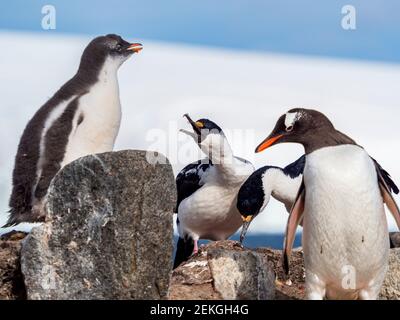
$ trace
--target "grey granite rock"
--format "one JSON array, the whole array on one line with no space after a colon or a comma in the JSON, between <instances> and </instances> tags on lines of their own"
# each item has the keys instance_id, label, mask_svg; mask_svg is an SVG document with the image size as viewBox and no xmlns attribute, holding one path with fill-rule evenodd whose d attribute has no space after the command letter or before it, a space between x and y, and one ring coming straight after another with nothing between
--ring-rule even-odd
<instances>
[{"instance_id":1,"label":"grey granite rock","mask_svg":"<svg viewBox=\"0 0 400 320\"><path fill-rule=\"evenodd\" d=\"M225 249L212 249L208 251L208 260L213 280L214 288L220 295L223 299L256 300L271 300L275 298L275 275L270 264L260 255L253 251L229 251Z\"/></svg>"},{"instance_id":2,"label":"grey granite rock","mask_svg":"<svg viewBox=\"0 0 400 320\"><path fill-rule=\"evenodd\" d=\"M26 291L20 267L20 252L22 239L27 235L24 232L12 231L8 233L0 236L0 300L21 300L26 299Z\"/></svg>"},{"instance_id":3,"label":"grey granite rock","mask_svg":"<svg viewBox=\"0 0 400 320\"><path fill-rule=\"evenodd\" d=\"M193 256L173 271L168 298L172 300L214 300L227 299L231 300L240 299L250 300L263 299L267 300L275 298L275 274L273 270L273 265L267 256L257 252L241 247L238 242L230 240L214 241L200 247L199 254Z\"/></svg>"},{"instance_id":4,"label":"grey granite rock","mask_svg":"<svg viewBox=\"0 0 400 320\"><path fill-rule=\"evenodd\" d=\"M21 265L27 290L27 299L154 299L165 298L168 290L169 277L172 269L173 233L172 218L176 197L175 183L172 169L167 160L159 155L159 159L164 159L166 164L149 164L144 151L119 151L84 157L66 166L54 179L49 190L47 205L48 222L34 229L24 241L21 254Z\"/></svg>"},{"instance_id":5,"label":"grey granite rock","mask_svg":"<svg viewBox=\"0 0 400 320\"><path fill-rule=\"evenodd\" d=\"M384 281L380 294L380 299L387 300L400 300L400 248L390 249L389 262L389 268Z\"/></svg>"}]
</instances>

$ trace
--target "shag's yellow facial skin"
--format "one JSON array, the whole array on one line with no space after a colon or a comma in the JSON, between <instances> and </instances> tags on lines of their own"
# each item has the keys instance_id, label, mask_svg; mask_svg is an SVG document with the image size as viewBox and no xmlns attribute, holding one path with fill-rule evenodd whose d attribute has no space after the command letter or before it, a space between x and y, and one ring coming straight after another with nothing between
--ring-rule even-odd
<instances>
[{"instance_id":1,"label":"shag's yellow facial skin","mask_svg":"<svg viewBox=\"0 0 400 320\"><path fill-rule=\"evenodd\" d=\"M242 216L243 223L244 222L250 222L252 220L253 216L251 215L250 215L246 217Z\"/></svg>"},{"instance_id":2,"label":"shag's yellow facial skin","mask_svg":"<svg viewBox=\"0 0 400 320\"><path fill-rule=\"evenodd\" d=\"M194 123L196 124L195 125L199 128L203 128L204 126L204 124L202 122L198 121Z\"/></svg>"}]
</instances>

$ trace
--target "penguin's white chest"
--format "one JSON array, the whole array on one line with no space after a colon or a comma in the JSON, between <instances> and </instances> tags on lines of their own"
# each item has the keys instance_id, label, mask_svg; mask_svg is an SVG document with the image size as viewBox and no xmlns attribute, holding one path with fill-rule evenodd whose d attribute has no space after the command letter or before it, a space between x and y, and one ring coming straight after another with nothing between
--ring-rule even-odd
<instances>
[{"instance_id":1,"label":"penguin's white chest","mask_svg":"<svg viewBox=\"0 0 400 320\"><path fill-rule=\"evenodd\" d=\"M70 133L63 163L63 165L83 156L91 154L112 151L120 127L121 119L121 108L119 96L119 90L117 76L116 74L102 78L94 85L90 88L89 92L80 98L77 110L73 122L72 132Z\"/></svg>"},{"instance_id":2,"label":"penguin's white chest","mask_svg":"<svg viewBox=\"0 0 400 320\"><path fill-rule=\"evenodd\" d=\"M307 155L304 173L304 182L306 191L303 227L303 246L307 273L325 283L330 292L340 292L343 288L343 280L348 270L355 270L355 285L357 290L371 286L372 283L381 281L381 274L385 272L387 265L389 243L387 225L375 167L369 156L362 148L352 145L342 145L333 147L322 148Z\"/></svg>"}]
</instances>

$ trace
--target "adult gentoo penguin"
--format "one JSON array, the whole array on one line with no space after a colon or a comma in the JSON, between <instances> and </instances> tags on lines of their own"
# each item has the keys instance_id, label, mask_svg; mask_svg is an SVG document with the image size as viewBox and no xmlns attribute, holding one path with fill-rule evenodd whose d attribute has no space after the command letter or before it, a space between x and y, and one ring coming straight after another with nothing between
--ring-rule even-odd
<instances>
[{"instance_id":1,"label":"adult gentoo penguin","mask_svg":"<svg viewBox=\"0 0 400 320\"><path fill-rule=\"evenodd\" d=\"M213 122L207 119L201 119L195 122L189 116L185 115L192 127L194 132L182 131L194 138L199 147L208 157L190 164L180 171L176 179L178 195L176 208L179 237L174 265L176 267L194 253L197 253L198 247L197 243L198 239L219 240L224 240L230 237L241 226L242 220L236 206L237 193L244 180L255 170L250 162L234 156L233 152L221 128Z\"/></svg>"},{"instance_id":2,"label":"adult gentoo penguin","mask_svg":"<svg viewBox=\"0 0 400 320\"><path fill-rule=\"evenodd\" d=\"M26 126L19 144L14 167L12 192L9 203L10 209L10 215L6 227L15 225L21 222L30 222L43 221L45 214L43 208L48 187L52 179L61 168L70 162L80 157L90 154L111 151L120 126L121 112L117 72L122 63L134 53L141 50L142 46L136 43L130 44L117 35L110 34L98 37L91 41L83 52L77 73L56 92L36 113Z\"/></svg>"},{"instance_id":3,"label":"adult gentoo penguin","mask_svg":"<svg viewBox=\"0 0 400 320\"><path fill-rule=\"evenodd\" d=\"M299 159L283 168L272 166L265 166L257 170L251 174L239 189L237 203L237 207L242 217L243 221L242 231L240 237L240 242L242 243L250 224L259 213L265 209L269 202L271 196L277 200L283 203L286 209L289 214L295 200L302 181L305 162L305 154L299 158ZM398 194L399 190L387 171L385 170L373 159L391 192Z\"/></svg>"},{"instance_id":4,"label":"adult gentoo penguin","mask_svg":"<svg viewBox=\"0 0 400 320\"><path fill-rule=\"evenodd\" d=\"M304 146L306 157L303 180L288 220L284 248L284 265L287 270L289 266L288 258L290 254L297 225L302 221L303 225L303 245L306 275L306 291L308 299L347 299L351 298L368 299L376 299L378 295L388 267L389 239L387 224L384 208L385 202L400 228L400 212L378 167L365 150L352 139L337 130L326 116L315 110L295 108L280 117L273 131L255 150L259 152L275 144L286 142L300 143Z\"/></svg>"}]
</instances>

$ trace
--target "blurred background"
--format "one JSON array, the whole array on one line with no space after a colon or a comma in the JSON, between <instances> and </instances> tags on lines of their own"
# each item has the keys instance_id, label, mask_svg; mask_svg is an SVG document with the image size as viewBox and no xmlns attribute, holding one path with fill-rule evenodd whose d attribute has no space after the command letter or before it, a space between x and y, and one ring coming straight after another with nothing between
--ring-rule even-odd
<instances>
[{"instance_id":1,"label":"blurred background","mask_svg":"<svg viewBox=\"0 0 400 320\"><path fill-rule=\"evenodd\" d=\"M145 49L122 66L119 75L123 118L116 149L153 149L154 143L149 137L149 129L162 129L178 146L186 141L176 130L189 127L181 116L187 112L194 118L208 117L225 129L235 153L252 161L257 168L267 164L285 166L302 155L302 147L295 145L280 145L254 156L254 148L272 129L278 117L292 107L314 108L326 113L338 129L350 135L389 171L396 182L400 183L399 121L400 111L400 2L396 0L313 1L309 0L254 1L236 0L203 1L163 0L137 1L127 0L105 1L59 1L16 0L0 2L0 113L0 225L6 221L13 163L18 142L26 123L47 99L76 72L82 50L94 36L115 32L129 41L141 42ZM284 206L274 200L253 223L248 234L247 245L269 245L280 248L287 216ZM176 173L187 164L178 162L171 144L157 148L170 157ZM41 12L47 4L56 9L52 29L43 28L42 22L48 11ZM249 134L232 136L231 130L243 130ZM391 230L396 229L392 218L388 215ZM19 229L30 229L29 225L20 225ZM347 5L355 10L349 13Z\"/></svg>"}]
</instances>

